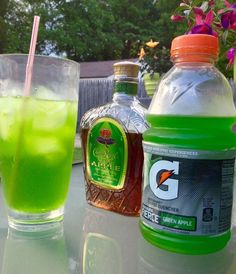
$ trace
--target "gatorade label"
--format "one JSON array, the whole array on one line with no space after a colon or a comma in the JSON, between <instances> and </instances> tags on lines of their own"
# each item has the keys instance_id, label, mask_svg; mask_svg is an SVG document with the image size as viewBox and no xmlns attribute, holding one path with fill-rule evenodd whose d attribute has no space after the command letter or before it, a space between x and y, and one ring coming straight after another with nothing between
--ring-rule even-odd
<instances>
[{"instance_id":1,"label":"gatorade label","mask_svg":"<svg viewBox=\"0 0 236 274\"><path fill-rule=\"evenodd\" d=\"M160 230L179 234L198 235L214 235L222 233L230 229L231 223L231 218L233 194L234 158L235 152L221 152L180 150L150 143L144 142L144 183L141 218L142 222L147 226L155 230Z\"/></svg>"}]
</instances>

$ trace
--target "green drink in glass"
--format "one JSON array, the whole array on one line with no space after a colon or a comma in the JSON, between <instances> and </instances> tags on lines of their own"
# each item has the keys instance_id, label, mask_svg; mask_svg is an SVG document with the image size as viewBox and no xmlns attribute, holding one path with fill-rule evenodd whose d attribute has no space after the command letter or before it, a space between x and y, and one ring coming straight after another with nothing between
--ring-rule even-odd
<instances>
[{"instance_id":1,"label":"green drink in glass","mask_svg":"<svg viewBox=\"0 0 236 274\"><path fill-rule=\"evenodd\" d=\"M3 182L4 197L8 207L9 226L22 230L37 230L44 229L56 222L63 220L63 208L67 194L71 169L77 116L78 79L78 63L57 58L35 56L35 61L32 81L31 96L23 97L21 93L24 79L23 73L27 60L27 56L21 55L2 55L0 59L0 68L6 67L5 70L11 75L0 75L5 83L0 89L0 169Z\"/></svg>"}]
</instances>

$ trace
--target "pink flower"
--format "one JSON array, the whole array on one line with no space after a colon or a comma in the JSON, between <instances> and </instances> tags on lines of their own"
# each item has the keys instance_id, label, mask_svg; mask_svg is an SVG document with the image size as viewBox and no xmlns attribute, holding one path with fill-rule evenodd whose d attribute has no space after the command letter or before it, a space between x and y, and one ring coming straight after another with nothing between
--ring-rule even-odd
<instances>
[{"instance_id":1,"label":"pink flower","mask_svg":"<svg viewBox=\"0 0 236 274\"><path fill-rule=\"evenodd\" d=\"M177 22L184 21L182 20L186 17L179 15L172 15L171 18L172 21Z\"/></svg>"},{"instance_id":2,"label":"pink flower","mask_svg":"<svg viewBox=\"0 0 236 274\"><path fill-rule=\"evenodd\" d=\"M232 66L234 62L235 56L235 50L236 52L235 48L231 48L227 51L226 55L228 60L228 66Z\"/></svg>"},{"instance_id":3,"label":"pink flower","mask_svg":"<svg viewBox=\"0 0 236 274\"><path fill-rule=\"evenodd\" d=\"M221 23L223 27L223 28L228 29L236 29L236 11L232 11L224 13L221 17Z\"/></svg>"},{"instance_id":4,"label":"pink flower","mask_svg":"<svg viewBox=\"0 0 236 274\"><path fill-rule=\"evenodd\" d=\"M228 8L232 7L231 6L231 4L226 0L224 0L225 6Z\"/></svg>"},{"instance_id":5,"label":"pink flower","mask_svg":"<svg viewBox=\"0 0 236 274\"><path fill-rule=\"evenodd\" d=\"M198 13L198 15L203 16L204 14L203 10L202 9L198 7L194 7L193 10L196 16Z\"/></svg>"},{"instance_id":6,"label":"pink flower","mask_svg":"<svg viewBox=\"0 0 236 274\"><path fill-rule=\"evenodd\" d=\"M210 8L211 7L214 6L214 0L210 0L209 3Z\"/></svg>"},{"instance_id":7,"label":"pink flower","mask_svg":"<svg viewBox=\"0 0 236 274\"><path fill-rule=\"evenodd\" d=\"M197 25L196 25L191 29L190 34L206 34L213 35L213 32L212 27L205 23Z\"/></svg>"},{"instance_id":8,"label":"pink flower","mask_svg":"<svg viewBox=\"0 0 236 274\"><path fill-rule=\"evenodd\" d=\"M214 18L212 9L207 13L205 18L202 17L204 17L204 13L201 14L200 9L199 9L195 15L195 21L196 25L192 27L192 28L189 33L192 34L206 34L211 35L218 36L216 32L213 30L211 25L212 25Z\"/></svg>"},{"instance_id":9,"label":"pink flower","mask_svg":"<svg viewBox=\"0 0 236 274\"><path fill-rule=\"evenodd\" d=\"M228 1L224 0L226 7L231 10L229 10L225 12L221 10L220 9L221 19L221 24L224 29L236 29L236 4L232 4L232 6Z\"/></svg>"}]
</instances>

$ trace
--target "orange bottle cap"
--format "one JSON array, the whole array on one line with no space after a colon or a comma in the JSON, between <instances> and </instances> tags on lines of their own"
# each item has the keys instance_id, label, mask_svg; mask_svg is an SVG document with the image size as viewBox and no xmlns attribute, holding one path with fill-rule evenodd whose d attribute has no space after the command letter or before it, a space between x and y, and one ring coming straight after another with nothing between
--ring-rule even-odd
<instances>
[{"instance_id":1,"label":"orange bottle cap","mask_svg":"<svg viewBox=\"0 0 236 274\"><path fill-rule=\"evenodd\" d=\"M177 62L204 62L210 59L217 59L219 51L219 42L217 37L211 35L203 34L186 34L188 35L184 35L176 37L172 42L171 49L171 56L172 60L177 60Z\"/></svg>"}]
</instances>

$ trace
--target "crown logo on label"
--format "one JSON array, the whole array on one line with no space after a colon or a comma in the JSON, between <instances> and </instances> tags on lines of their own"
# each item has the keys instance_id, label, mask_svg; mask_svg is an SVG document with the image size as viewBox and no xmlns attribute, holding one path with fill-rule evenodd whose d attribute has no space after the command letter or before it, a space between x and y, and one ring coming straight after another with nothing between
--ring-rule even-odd
<instances>
[{"instance_id":1,"label":"crown logo on label","mask_svg":"<svg viewBox=\"0 0 236 274\"><path fill-rule=\"evenodd\" d=\"M100 132L100 136L106 139L110 138L111 136L111 131L108 129L101 129Z\"/></svg>"}]
</instances>

